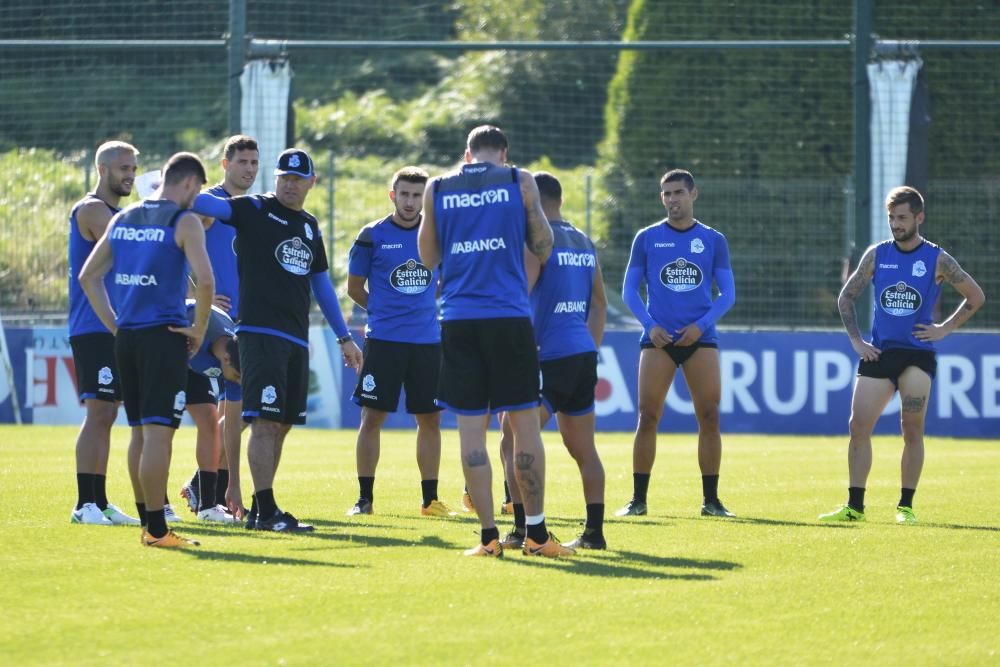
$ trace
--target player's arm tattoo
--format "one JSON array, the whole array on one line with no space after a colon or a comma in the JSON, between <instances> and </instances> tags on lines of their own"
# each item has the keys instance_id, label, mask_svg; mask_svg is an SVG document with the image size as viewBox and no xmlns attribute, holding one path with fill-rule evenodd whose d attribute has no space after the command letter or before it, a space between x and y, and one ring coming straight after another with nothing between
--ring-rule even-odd
<instances>
[{"instance_id":1,"label":"player's arm tattoo","mask_svg":"<svg viewBox=\"0 0 1000 667\"><path fill-rule=\"evenodd\" d=\"M968 274L963 270L955 259L946 252L941 252L939 259L939 272L942 276L944 281L953 286L963 283L968 279Z\"/></svg>"},{"instance_id":2,"label":"player's arm tattoo","mask_svg":"<svg viewBox=\"0 0 1000 667\"><path fill-rule=\"evenodd\" d=\"M544 262L551 253L553 242L553 237L551 229L539 205L529 208L526 212L528 231L527 245L534 255Z\"/></svg>"},{"instance_id":3,"label":"player's arm tattoo","mask_svg":"<svg viewBox=\"0 0 1000 667\"><path fill-rule=\"evenodd\" d=\"M918 413L923 411L926 400L926 396L905 396L902 401L902 410L905 412Z\"/></svg>"},{"instance_id":4,"label":"player's arm tattoo","mask_svg":"<svg viewBox=\"0 0 1000 667\"><path fill-rule=\"evenodd\" d=\"M470 467L480 467L488 464L488 457L486 452L483 448L478 450L474 450L465 455L465 463Z\"/></svg>"},{"instance_id":5,"label":"player's arm tattoo","mask_svg":"<svg viewBox=\"0 0 1000 667\"><path fill-rule=\"evenodd\" d=\"M844 285L838 298L838 308L845 328L850 338L855 339L860 339L861 335L857 320L855 308L855 302L871 280L874 270L874 251L870 248L862 257L857 268Z\"/></svg>"}]
</instances>

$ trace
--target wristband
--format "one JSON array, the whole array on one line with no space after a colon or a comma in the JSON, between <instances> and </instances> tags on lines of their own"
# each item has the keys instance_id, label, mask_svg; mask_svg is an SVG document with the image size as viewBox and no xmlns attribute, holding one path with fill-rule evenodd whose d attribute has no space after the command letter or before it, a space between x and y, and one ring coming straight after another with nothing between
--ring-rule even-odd
<instances>
[{"instance_id":1,"label":"wristband","mask_svg":"<svg viewBox=\"0 0 1000 667\"><path fill-rule=\"evenodd\" d=\"M337 338L336 341L338 345L342 345L353 340L352 334L348 333L346 335Z\"/></svg>"}]
</instances>

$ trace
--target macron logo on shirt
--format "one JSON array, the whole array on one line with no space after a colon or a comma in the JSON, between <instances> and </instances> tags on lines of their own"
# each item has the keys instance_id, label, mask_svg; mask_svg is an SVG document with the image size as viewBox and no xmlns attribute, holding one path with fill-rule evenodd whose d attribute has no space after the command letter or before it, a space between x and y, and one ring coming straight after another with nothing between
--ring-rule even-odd
<instances>
[{"instance_id":1,"label":"macron logo on shirt","mask_svg":"<svg viewBox=\"0 0 1000 667\"><path fill-rule=\"evenodd\" d=\"M493 204L509 202L509 194L506 189L496 188L491 190L487 190L480 193L449 194L443 195L443 209L480 207Z\"/></svg>"},{"instance_id":2,"label":"macron logo on shirt","mask_svg":"<svg viewBox=\"0 0 1000 667\"><path fill-rule=\"evenodd\" d=\"M164 242L165 234L163 228L145 228L123 227L116 225L112 233L111 238L115 240L119 240L141 242Z\"/></svg>"},{"instance_id":3,"label":"macron logo on shirt","mask_svg":"<svg viewBox=\"0 0 1000 667\"><path fill-rule=\"evenodd\" d=\"M556 253L558 264L560 266L587 267L592 268L596 266L596 259L594 255L589 253L578 253L563 251Z\"/></svg>"}]
</instances>

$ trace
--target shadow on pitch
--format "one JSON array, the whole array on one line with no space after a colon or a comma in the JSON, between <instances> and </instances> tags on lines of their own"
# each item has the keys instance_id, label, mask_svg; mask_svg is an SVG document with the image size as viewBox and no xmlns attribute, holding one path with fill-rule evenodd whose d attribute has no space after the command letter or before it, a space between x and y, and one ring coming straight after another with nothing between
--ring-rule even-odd
<instances>
[{"instance_id":1,"label":"shadow on pitch","mask_svg":"<svg viewBox=\"0 0 1000 667\"><path fill-rule=\"evenodd\" d=\"M604 553L609 557L592 558L585 554L565 559L547 559L523 556L506 559L510 562L523 566L536 567L556 567L568 573L587 576L666 580L709 581L719 579L713 572L741 570L743 565L735 562L671 557L659 557L634 552L610 550ZM654 569L635 567L630 563L642 563ZM619 554L621 558L615 558L613 554Z\"/></svg>"},{"instance_id":2,"label":"shadow on pitch","mask_svg":"<svg viewBox=\"0 0 1000 667\"><path fill-rule=\"evenodd\" d=\"M258 555L236 552L211 551L198 548L180 550L182 553L200 560L226 561L251 565L286 565L343 568L365 567L355 564L345 564L299 558L294 558L278 556Z\"/></svg>"},{"instance_id":3,"label":"shadow on pitch","mask_svg":"<svg viewBox=\"0 0 1000 667\"><path fill-rule=\"evenodd\" d=\"M679 521L699 521L716 522L720 524L727 523L772 526L818 528L831 528L838 529L849 528L857 524L847 522L833 523L814 521L797 521L748 516L739 516L726 518L694 516L677 516L669 518ZM642 517L635 523L644 523L646 518Z\"/></svg>"},{"instance_id":4,"label":"shadow on pitch","mask_svg":"<svg viewBox=\"0 0 1000 667\"><path fill-rule=\"evenodd\" d=\"M925 523L921 522L917 527L940 528L956 530L966 530L990 532L1000 532L1000 527L994 526L972 525L957 524L937 523Z\"/></svg>"}]
</instances>

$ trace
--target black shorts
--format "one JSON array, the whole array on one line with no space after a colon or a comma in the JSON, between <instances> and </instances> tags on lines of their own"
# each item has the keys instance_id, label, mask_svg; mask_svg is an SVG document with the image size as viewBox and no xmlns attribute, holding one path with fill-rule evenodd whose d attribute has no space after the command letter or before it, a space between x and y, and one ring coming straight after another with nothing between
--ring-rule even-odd
<instances>
[{"instance_id":1,"label":"black shorts","mask_svg":"<svg viewBox=\"0 0 1000 667\"><path fill-rule=\"evenodd\" d=\"M891 348L882 351L878 360L873 362L860 360L857 375L861 377L867 377L891 380L894 386L898 389L898 378L909 366L914 366L926 372L932 379L935 377L937 364L935 351L929 350L924 350L909 348Z\"/></svg>"},{"instance_id":2,"label":"black shorts","mask_svg":"<svg viewBox=\"0 0 1000 667\"><path fill-rule=\"evenodd\" d=\"M406 411L411 414L422 414L435 412L441 409L434 403L440 370L441 354L441 344L417 344L365 338L364 361L352 399L358 405L386 412L397 412L401 388L406 388Z\"/></svg>"},{"instance_id":3,"label":"black shorts","mask_svg":"<svg viewBox=\"0 0 1000 667\"><path fill-rule=\"evenodd\" d=\"M595 398L595 389L597 381L597 352L587 352L540 362L542 381L541 393L543 404L550 414L558 412L571 416L588 414L594 410Z\"/></svg>"},{"instance_id":4,"label":"black shorts","mask_svg":"<svg viewBox=\"0 0 1000 667\"><path fill-rule=\"evenodd\" d=\"M669 344L661 348L674 362L679 369L699 348L709 348L718 349L718 343L706 343L698 342L689 346L679 347L672 344ZM655 349L656 346L651 343L643 343L639 346L643 349Z\"/></svg>"},{"instance_id":5,"label":"black shorts","mask_svg":"<svg viewBox=\"0 0 1000 667\"><path fill-rule=\"evenodd\" d=\"M188 406L192 405L207 404L218 405L218 395L215 384L212 379L200 373L195 372L189 368L187 376L186 395L186 403Z\"/></svg>"},{"instance_id":6,"label":"black shorts","mask_svg":"<svg viewBox=\"0 0 1000 667\"><path fill-rule=\"evenodd\" d=\"M459 414L476 415L511 410L528 409L539 405L539 367L533 329L529 318L498 318L477 320L454 320L442 322L442 362L436 404Z\"/></svg>"},{"instance_id":7,"label":"black shorts","mask_svg":"<svg viewBox=\"0 0 1000 667\"><path fill-rule=\"evenodd\" d=\"M186 402L186 386L188 366L187 339L184 335L172 332L165 326L136 329L119 329L115 339L115 353L120 374L123 399L129 425L160 424L175 428L179 426Z\"/></svg>"},{"instance_id":8,"label":"black shorts","mask_svg":"<svg viewBox=\"0 0 1000 667\"><path fill-rule=\"evenodd\" d=\"M309 352L307 348L280 337L266 334L243 332L239 334L239 352L242 371L243 421L251 422L258 417L285 424L296 425L305 424L309 377Z\"/></svg>"},{"instance_id":9,"label":"black shorts","mask_svg":"<svg viewBox=\"0 0 1000 667\"><path fill-rule=\"evenodd\" d=\"M79 399L81 403L88 399L116 402L122 400L115 356L115 336L110 333L93 333L71 337L70 342L73 356Z\"/></svg>"}]
</instances>

